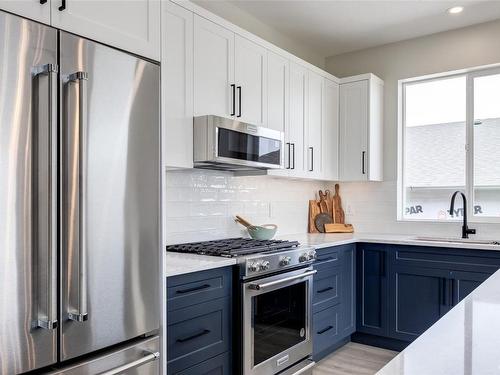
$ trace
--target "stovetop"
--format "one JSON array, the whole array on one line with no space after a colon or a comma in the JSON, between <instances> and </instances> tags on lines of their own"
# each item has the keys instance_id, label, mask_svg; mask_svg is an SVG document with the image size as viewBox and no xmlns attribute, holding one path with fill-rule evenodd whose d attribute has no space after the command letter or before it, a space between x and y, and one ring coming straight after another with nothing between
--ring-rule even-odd
<instances>
[{"instance_id":1,"label":"stovetop","mask_svg":"<svg viewBox=\"0 0 500 375\"><path fill-rule=\"evenodd\" d=\"M260 253L272 253L299 247L299 242L295 241L277 240L259 240L243 238L231 238L227 239L190 243L170 245L166 247L166 251L174 252L187 253L214 256L219 256L231 258Z\"/></svg>"}]
</instances>

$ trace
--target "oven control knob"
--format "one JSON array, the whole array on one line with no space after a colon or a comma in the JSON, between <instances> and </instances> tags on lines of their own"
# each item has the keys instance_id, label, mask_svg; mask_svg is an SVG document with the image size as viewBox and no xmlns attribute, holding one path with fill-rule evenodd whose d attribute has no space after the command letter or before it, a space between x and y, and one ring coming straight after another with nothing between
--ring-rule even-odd
<instances>
[{"instance_id":1,"label":"oven control knob","mask_svg":"<svg viewBox=\"0 0 500 375\"><path fill-rule=\"evenodd\" d=\"M311 250L308 254L309 260L315 260L316 258L316 252L315 250Z\"/></svg>"},{"instance_id":2,"label":"oven control knob","mask_svg":"<svg viewBox=\"0 0 500 375\"><path fill-rule=\"evenodd\" d=\"M303 253L305 254L300 255L299 260L299 262L307 262L309 259L309 254L307 253Z\"/></svg>"},{"instance_id":3,"label":"oven control knob","mask_svg":"<svg viewBox=\"0 0 500 375\"><path fill-rule=\"evenodd\" d=\"M265 271L270 269L270 262L268 261L262 261L260 265L260 270Z\"/></svg>"},{"instance_id":4,"label":"oven control knob","mask_svg":"<svg viewBox=\"0 0 500 375\"><path fill-rule=\"evenodd\" d=\"M259 270L260 264L259 262L252 262L248 264L248 270L251 272L257 272Z\"/></svg>"},{"instance_id":5,"label":"oven control knob","mask_svg":"<svg viewBox=\"0 0 500 375\"><path fill-rule=\"evenodd\" d=\"M291 261L291 257L287 256L284 256L280 261L280 265L283 266L285 266L290 265Z\"/></svg>"}]
</instances>

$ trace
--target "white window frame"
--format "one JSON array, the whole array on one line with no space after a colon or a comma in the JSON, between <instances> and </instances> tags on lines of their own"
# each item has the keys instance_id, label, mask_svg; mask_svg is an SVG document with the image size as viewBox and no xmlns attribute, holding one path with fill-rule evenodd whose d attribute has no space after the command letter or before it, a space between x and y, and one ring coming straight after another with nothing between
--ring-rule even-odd
<instances>
[{"instance_id":1,"label":"white window frame","mask_svg":"<svg viewBox=\"0 0 500 375\"><path fill-rule=\"evenodd\" d=\"M491 65L478 67L411 78L398 80L398 127L397 142L398 146L397 157L397 169L398 173L397 184L397 220L407 222L418 222L447 223L455 221L461 221L463 218L458 218L446 220L428 219L411 219L404 216L405 203L404 190L404 168L405 162L404 158L405 152L405 90L407 85L463 76L466 77L466 172L465 192L467 199L467 209L469 222L474 223L500 223L500 217L482 217L473 215L474 197L474 130L473 126L474 118L473 108L474 98L473 82L475 78L489 75L500 74L500 64ZM456 203L461 207L461 201Z\"/></svg>"}]
</instances>

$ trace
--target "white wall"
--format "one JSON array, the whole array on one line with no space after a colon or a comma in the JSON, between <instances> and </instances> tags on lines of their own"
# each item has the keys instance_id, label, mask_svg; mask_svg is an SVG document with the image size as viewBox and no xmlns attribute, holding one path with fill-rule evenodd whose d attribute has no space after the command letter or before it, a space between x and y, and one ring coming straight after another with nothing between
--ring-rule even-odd
<instances>
[{"instance_id":1,"label":"white wall","mask_svg":"<svg viewBox=\"0 0 500 375\"><path fill-rule=\"evenodd\" d=\"M192 2L244 29L285 50L320 68L324 69L325 65L325 58L308 47L308 46L298 42L264 23L252 15L244 11L233 4L229 1L217 0L193 0Z\"/></svg>"},{"instance_id":2,"label":"white wall","mask_svg":"<svg viewBox=\"0 0 500 375\"><path fill-rule=\"evenodd\" d=\"M397 80L406 78L490 64L500 63L500 21L495 21L460 29L441 33L331 57L327 58L326 70L339 77L344 77L369 72L376 74L385 81L384 90L385 101L384 108L384 182L369 184L344 184L344 204L352 209L348 217L359 230L366 232L399 232L403 233L455 235L459 233L459 224L448 224L398 223L396 219L397 143ZM484 237L500 236L500 225L487 224L474 226L479 229L479 236Z\"/></svg>"},{"instance_id":3,"label":"white wall","mask_svg":"<svg viewBox=\"0 0 500 375\"><path fill-rule=\"evenodd\" d=\"M278 235L307 233L308 211L308 199L314 199L317 191L325 188L325 184L321 182L279 179L267 176L235 177L231 173L202 170L186 170L184 171L168 171L166 181L166 236L168 244L246 236L246 230L240 225L234 222L234 216L238 214L256 224L278 224Z\"/></svg>"}]
</instances>

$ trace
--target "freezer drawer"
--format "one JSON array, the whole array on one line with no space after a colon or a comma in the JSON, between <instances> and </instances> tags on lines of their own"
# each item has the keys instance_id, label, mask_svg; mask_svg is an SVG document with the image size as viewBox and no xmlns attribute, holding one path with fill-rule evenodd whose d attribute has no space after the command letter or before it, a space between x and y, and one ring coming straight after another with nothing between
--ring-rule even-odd
<instances>
[{"instance_id":1,"label":"freezer drawer","mask_svg":"<svg viewBox=\"0 0 500 375\"><path fill-rule=\"evenodd\" d=\"M120 374L129 375L159 375L161 361L159 359L160 341L158 336L124 346L111 352L105 353L90 360L80 362L71 366L51 372L47 375L116 375Z\"/></svg>"}]
</instances>

